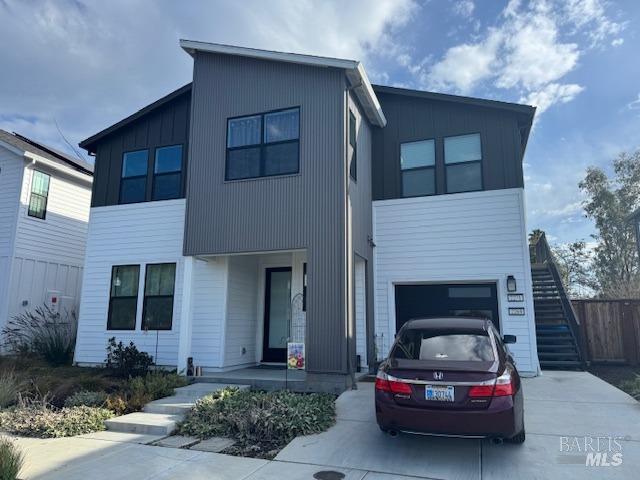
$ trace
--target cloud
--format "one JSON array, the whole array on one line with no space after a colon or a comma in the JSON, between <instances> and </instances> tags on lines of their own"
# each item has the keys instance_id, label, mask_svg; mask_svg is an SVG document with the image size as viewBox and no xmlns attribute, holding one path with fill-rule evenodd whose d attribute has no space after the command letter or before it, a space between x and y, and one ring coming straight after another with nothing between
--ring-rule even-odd
<instances>
[{"instance_id":1,"label":"cloud","mask_svg":"<svg viewBox=\"0 0 640 480\"><path fill-rule=\"evenodd\" d=\"M616 38L618 39L614 39L611 43L611 45L615 47L620 46L624 43L624 39L622 38Z\"/></svg>"},{"instance_id":2,"label":"cloud","mask_svg":"<svg viewBox=\"0 0 640 480\"><path fill-rule=\"evenodd\" d=\"M421 71L422 86L429 89L469 94L480 87L490 85L496 88L513 91L522 98L535 100L539 106L539 113L558 103L565 103L573 99L584 88L580 85L561 82L563 78L578 67L580 58L590 48L604 46L612 36L617 36L625 28L625 24L612 21L607 14L604 3L598 0L539 1L524 3L519 0L511 0L503 10L496 24L489 27L475 40L450 47L434 62L427 63ZM588 46L583 41L584 37L588 39ZM618 42L622 39L616 38L612 42Z\"/></svg>"},{"instance_id":3,"label":"cloud","mask_svg":"<svg viewBox=\"0 0 640 480\"><path fill-rule=\"evenodd\" d=\"M566 103L572 100L579 94L584 91L584 87L577 84L564 84L552 83L546 85L540 90L531 92L527 96L520 99L520 102L527 104L536 106L538 116L551 106L557 103Z\"/></svg>"},{"instance_id":4,"label":"cloud","mask_svg":"<svg viewBox=\"0 0 640 480\"><path fill-rule=\"evenodd\" d=\"M475 3L471 0L459 0L454 3L453 8L453 12L457 15L463 17L468 18L472 16L475 9Z\"/></svg>"},{"instance_id":5,"label":"cloud","mask_svg":"<svg viewBox=\"0 0 640 480\"><path fill-rule=\"evenodd\" d=\"M264 2L260 0L224 1L159 2L148 0L43 0L37 3L17 0L0 0L0 44L10 46L1 50L2 74L0 78L0 128L17 131L64 150L69 150L55 128L54 119L74 144L191 80L192 59L177 46L179 37L269 49L358 59L366 62L372 77L376 77L377 69L374 60L378 51L399 53L405 50L394 41L394 32L405 24L419 8L413 0L342 1L278 0Z\"/></svg>"},{"instance_id":6,"label":"cloud","mask_svg":"<svg viewBox=\"0 0 640 480\"><path fill-rule=\"evenodd\" d=\"M640 109L640 93L638 93L636 99L627 104L627 108L630 110L636 110Z\"/></svg>"}]
</instances>

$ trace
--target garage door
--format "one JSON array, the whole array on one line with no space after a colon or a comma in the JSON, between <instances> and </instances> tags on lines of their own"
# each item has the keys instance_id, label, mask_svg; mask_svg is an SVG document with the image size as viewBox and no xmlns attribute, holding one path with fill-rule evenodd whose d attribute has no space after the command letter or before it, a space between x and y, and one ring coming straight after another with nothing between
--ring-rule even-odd
<instances>
[{"instance_id":1,"label":"garage door","mask_svg":"<svg viewBox=\"0 0 640 480\"><path fill-rule=\"evenodd\" d=\"M414 285L395 285L396 325L398 330L406 321L416 318L451 316L460 316L484 318L492 320L495 326L499 328L497 293L496 284L416 284Z\"/></svg>"}]
</instances>

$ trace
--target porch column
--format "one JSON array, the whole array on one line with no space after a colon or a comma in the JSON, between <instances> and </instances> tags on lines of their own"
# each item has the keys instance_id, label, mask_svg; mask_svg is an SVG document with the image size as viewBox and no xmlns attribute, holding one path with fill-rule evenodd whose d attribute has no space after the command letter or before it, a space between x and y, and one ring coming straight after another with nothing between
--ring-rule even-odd
<instances>
[{"instance_id":1,"label":"porch column","mask_svg":"<svg viewBox=\"0 0 640 480\"><path fill-rule=\"evenodd\" d=\"M188 256L184 259L182 290L182 299L180 317L179 344L178 351L177 370L178 374L186 375L187 359L191 354L192 324L192 286L194 257Z\"/></svg>"}]
</instances>

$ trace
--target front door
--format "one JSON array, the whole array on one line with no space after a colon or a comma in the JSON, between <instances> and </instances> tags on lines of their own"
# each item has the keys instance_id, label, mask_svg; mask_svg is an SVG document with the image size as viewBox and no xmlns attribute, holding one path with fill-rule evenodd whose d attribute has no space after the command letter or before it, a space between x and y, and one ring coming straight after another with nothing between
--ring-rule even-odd
<instances>
[{"instance_id":1,"label":"front door","mask_svg":"<svg viewBox=\"0 0 640 480\"><path fill-rule=\"evenodd\" d=\"M266 269L264 323L263 348L263 361L286 363L286 351L289 334L289 322L291 303L291 284L292 270L290 266L280 268L270 268Z\"/></svg>"}]
</instances>

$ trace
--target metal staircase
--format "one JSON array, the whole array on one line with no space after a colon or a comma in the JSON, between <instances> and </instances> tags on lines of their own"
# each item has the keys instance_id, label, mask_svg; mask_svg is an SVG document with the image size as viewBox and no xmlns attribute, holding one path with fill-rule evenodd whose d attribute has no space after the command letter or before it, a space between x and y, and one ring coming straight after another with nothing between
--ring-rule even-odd
<instances>
[{"instance_id":1,"label":"metal staircase","mask_svg":"<svg viewBox=\"0 0 640 480\"><path fill-rule=\"evenodd\" d=\"M581 349L579 321L563 286L560 275L545 236L542 234L535 243L531 245L532 277L538 353L540 364L543 369L582 369L584 365Z\"/></svg>"}]
</instances>

